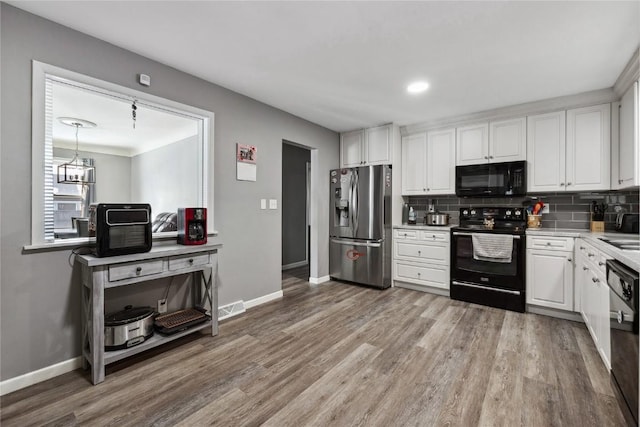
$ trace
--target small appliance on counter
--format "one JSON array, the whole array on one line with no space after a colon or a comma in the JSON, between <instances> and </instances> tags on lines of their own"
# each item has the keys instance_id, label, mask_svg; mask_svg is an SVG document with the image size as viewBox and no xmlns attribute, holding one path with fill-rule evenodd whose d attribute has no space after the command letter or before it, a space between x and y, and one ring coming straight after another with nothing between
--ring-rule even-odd
<instances>
[{"instance_id":1,"label":"small appliance on counter","mask_svg":"<svg viewBox=\"0 0 640 427\"><path fill-rule=\"evenodd\" d=\"M622 213L618 213L616 217L615 230L619 232L626 233L639 233L639 214Z\"/></svg>"},{"instance_id":2,"label":"small appliance on counter","mask_svg":"<svg viewBox=\"0 0 640 427\"><path fill-rule=\"evenodd\" d=\"M178 230L177 243L184 245L199 245L207 243L207 208L178 208L177 228Z\"/></svg>"},{"instance_id":3,"label":"small appliance on counter","mask_svg":"<svg viewBox=\"0 0 640 427\"><path fill-rule=\"evenodd\" d=\"M129 204L99 203L95 209L96 251L96 256L103 257L147 252L151 250L152 242L151 205L147 204Z\"/></svg>"},{"instance_id":4,"label":"small appliance on counter","mask_svg":"<svg viewBox=\"0 0 640 427\"><path fill-rule=\"evenodd\" d=\"M437 212L430 212L425 214L424 220L424 224L427 225L441 226L445 226L449 224L449 214L443 213L435 211Z\"/></svg>"},{"instance_id":5,"label":"small appliance on counter","mask_svg":"<svg viewBox=\"0 0 640 427\"><path fill-rule=\"evenodd\" d=\"M104 322L104 336L105 350L109 351L127 348L140 344L154 335L154 321L155 311L150 307L138 307L126 306L124 310L106 315Z\"/></svg>"}]
</instances>

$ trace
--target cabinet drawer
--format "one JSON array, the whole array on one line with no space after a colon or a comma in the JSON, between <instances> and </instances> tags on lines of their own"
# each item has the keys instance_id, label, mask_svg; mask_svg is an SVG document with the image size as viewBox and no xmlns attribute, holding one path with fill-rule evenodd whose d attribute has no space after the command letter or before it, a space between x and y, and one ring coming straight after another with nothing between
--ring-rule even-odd
<instances>
[{"instance_id":1,"label":"cabinet drawer","mask_svg":"<svg viewBox=\"0 0 640 427\"><path fill-rule=\"evenodd\" d=\"M394 273L394 279L402 281L441 288L448 289L449 287L449 272L447 266L433 265L417 265L400 261L395 263Z\"/></svg>"},{"instance_id":2,"label":"cabinet drawer","mask_svg":"<svg viewBox=\"0 0 640 427\"><path fill-rule=\"evenodd\" d=\"M410 260L422 262L428 262L440 264L447 264L449 251L447 245L444 243L436 243L429 245L410 242L396 242L395 249L395 257Z\"/></svg>"},{"instance_id":3,"label":"cabinet drawer","mask_svg":"<svg viewBox=\"0 0 640 427\"><path fill-rule=\"evenodd\" d=\"M407 239L416 240L418 237L418 230L398 229L394 230L394 237L398 239Z\"/></svg>"},{"instance_id":4,"label":"cabinet drawer","mask_svg":"<svg viewBox=\"0 0 640 427\"><path fill-rule=\"evenodd\" d=\"M421 230L420 233L420 239L424 241L445 242L449 242L450 238L450 232L433 231Z\"/></svg>"},{"instance_id":5,"label":"cabinet drawer","mask_svg":"<svg viewBox=\"0 0 640 427\"><path fill-rule=\"evenodd\" d=\"M157 274L163 272L163 260L153 260L151 261L146 261L112 265L108 269L108 273L109 281L114 281Z\"/></svg>"},{"instance_id":6,"label":"cabinet drawer","mask_svg":"<svg viewBox=\"0 0 640 427\"><path fill-rule=\"evenodd\" d=\"M203 254L197 254L176 256L169 259L169 270L172 271L188 268L192 267L205 265L209 263L209 253Z\"/></svg>"},{"instance_id":7,"label":"cabinet drawer","mask_svg":"<svg viewBox=\"0 0 640 427\"><path fill-rule=\"evenodd\" d=\"M544 249L548 250L569 251L573 251L574 245L574 238L570 237L562 237L540 236L527 236L527 249Z\"/></svg>"}]
</instances>

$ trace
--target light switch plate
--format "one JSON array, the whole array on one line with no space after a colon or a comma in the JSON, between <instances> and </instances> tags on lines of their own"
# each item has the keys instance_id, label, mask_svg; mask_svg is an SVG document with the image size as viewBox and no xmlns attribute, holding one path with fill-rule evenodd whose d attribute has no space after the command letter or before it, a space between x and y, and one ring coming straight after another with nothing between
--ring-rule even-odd
<instances>
[{"instance_id":1,"label":"light switch plate","mask_svg":"<svg viewBox=\"0 0 640 427\"><path fill-rule=\"evenodd\" d=\"M263 210L267 208L267 206L266 199L261 199L260 202L260 208Z\"/></svg>"},{"instance_id":2,"label":"light switch plate","mask_svg":"<svg viewBox=\"0 0 640 427\"><path fill-rule=\"evenodd\" d=\"M269 199L269 209L277 209L277 199Z\"/></svg>"},{"instance_id":3,"label":"light switch plate","mask_svg":"<svg viewBox=\"0 0 640 427\"><path fill-rule=\"evenodd\" d=\"M543 214L548 214L549 212L549 204L545 204L541 212Z\"/></svg>"}]
</instances>

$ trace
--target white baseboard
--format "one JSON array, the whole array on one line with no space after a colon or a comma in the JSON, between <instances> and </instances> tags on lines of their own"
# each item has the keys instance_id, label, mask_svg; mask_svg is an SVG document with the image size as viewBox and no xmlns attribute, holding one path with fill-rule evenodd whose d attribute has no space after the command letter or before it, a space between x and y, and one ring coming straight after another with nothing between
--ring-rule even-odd
<instances>
[{"instance_id":1,"label":"white baseboard","mask_svg":"<svg viewBox=\"0 0 640 427\"><path fill-rule=\"evenodd\" d=\"M584 323L580 313L571 312L538 306L527 304L526 307L526 312L548 316L572 321Z\"/></svg>"},{"instance_id":2,"label":"white baseboard","mask_svg":"<svg viewBox=\"0 0 640 427\"><path fill-rule=\"evenodd\" d=\"M283 297L283 291L282 290L269 294L250 300L246 301L244 304L245 308L247 309L266 303Z\"/></svg>"},{"instance_id":3,"label":"white baseboard","mask_svg":"<svg viewBox=\"0 0 640 427\"><path fill-rule=\"evenodd\" d=\"M65 361L25 374L0 382L0 396L10 393L35 384L72 371L82 367L82 357L76 357L76 358Z\"/></svg>"},{"instance_id":4,"label":"white baseboard","mask_svg":"<svg viewBox=\"0 0 640 427\"><path fill-rule=\"evenodd\" d=\"M309 282L312 284L320 284L325 282L330 281L330 276L324 276L317 278L313 277L309 277Z\"/></svg>"},{"instance_id":5,"label":"white baseboard","mask_svg":"<svg viewBox=\"0 0 640 427\"><path fill-rule=\"evenodd\" d=\"M283 271L300 267L308 265L308 261L304 260L302 261L285 265L281 266Z\"/></svg>"},{"instance_id":6,"label":"white baseboard","mask_svg":"<svg viewBox=\"0 0 640 427\"><path fill-rule=\"evenodd\" d=\"M422 292L435 294L447 297L450 297L450 291L447 289L433 287L422 285L413 284L396 280L394 280L393 283L394 287L398 287L413 290Z\"/></svg>"}]
</instances>

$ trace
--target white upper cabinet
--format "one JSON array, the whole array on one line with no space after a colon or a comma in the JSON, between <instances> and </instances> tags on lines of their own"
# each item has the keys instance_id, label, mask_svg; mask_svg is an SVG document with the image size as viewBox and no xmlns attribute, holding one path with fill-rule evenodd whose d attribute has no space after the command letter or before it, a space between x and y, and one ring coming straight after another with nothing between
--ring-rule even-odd
<instances>
[{"instance_id":1,"label":"white upper cabinet","mask_svg":"<svg viewBox=\"0 0 640 427\"><path fill-rule=\"evenodd\" d=\"M617 156L612 159L614 166L614 171L617 170L617 174L612 177L612 189L621 189L640 185L640 164L639 135L640 131L639 92L639 83L635 82L623 96L619 106L619 138Z\"/></svg>"},{"instance_id":2,"label":"white upper cabinet","mask_svg":"<svg viewBox=\"0 0 640 427\"><path fill-rule=\"evenodd\" d=\"M364 130L359 130L341 134L341 147L340 155L341 167L348 167L361 166L364 158L363 154L364 140Z\"/></svg>"},{"instance_id":3,"label":"white upper cabinet","mask_svg":"<svg viewBox=\"0 0 640 427\"><path fill-rule=\"evenodd\" d=\"M566 183L565 187L567 191L602 190L610 190L610 119L611 115L610 104L601 104L596 106L567 110L566 174Z\"/></svg>"},{"instance_id":4,"label":"white upper cabinet","mask_svg":"<svg viewBox=\"0 0 640 427\"><path fill-rule=\"evenodd\" d=\"M528 192L606 190L610 188L610 103L593 106L528 117L527 130Z\"/></svg>"},{"instance_id":5,"label":"white upper cabinet","mask_svg":"<svg viewBox=\"0 0 640 427\"><path fill-rule=\"evenodd\" d=\"M455 145L456 129L448 129L416 134L403 137L401 146L402 154L402 195L447 194L453 194L455 190Z\"/></svg>"},{"instance_id":6,"label":"white upper cabinet","mask_svg":"<svg viewBox=\"0 0 640 427\"><path fill-rule=\"evenodd\" d=\"M444 130L427 132L427 194L455 194L455 163L456 133L455 129L448 129Z\"/></svg>"},{"instance_id":7,"label":"white upper cabinet","mask_svg":"<svg viewBox=\"0 0 640 427\"><path fill-rule=\"evenodd\" d=\"M526 117L513 119L500 121L490 122L489 137L490 135L489 146L489 162L501 162L526 160Z\"/></svg>"},{"instance_id":8,"label":"white upper cabinet","mask_svg":"<svg viewBox=\"0 0 640 427\"><path fill-rule=\"evenodd\" d=\"M484 163L489 161L489 147L488 139L489 129L488 122L474 125L462 127L456 129L457 136L456 149L456 165L466 165Z\"/></svg>"},{"instance_id":9,"label":"white upper cabinet","mask_svg":"<svg viewBox=\"0 0 640 427\"><path fill-rule=\"evenodd\" d=\"M565 111L550 113L527 117L527 168L528 172L527 183L528 191L533 192L560 191L565 189L564 184L566 162L565 157L566 142L565 135Z\"/></svg>"},{"instance_id":10,"label":"white upper cabinet","mask_svg":"<svg viewBox=\"0 0 640 427\"><path fill-rule=\"evenodd\" d=\"M457 146L456 165L462 165L516 161L526 159L526 118L521 118L512 119L479 124L457 128Z\"/></svg>"},{"instance_id":11,"label":"white upper cabinet","mask_svg":"<svg viewBox=\"0 0 640 427\"><path fill-rule=\"evenodd\" d=\"M393 125L387 125L361 130L353 131L341 134L341 142L340 155L341 167L351 167L384 164L391 164L391 159L393 135Z\"/></svg>"},{"instance_id":12,"label":"white upper cabinet","mask_svg":"<svg viewBox=\"0 0 640 427\"><path fill-rule=\"evenodd\" d=\"M427 138L426 133L421 133L402 137L401 145L402 159L401 169L402 177L402 195L418 195L426 193L427 183L427 169L426 165L427 153Z\"/></svg>"}]
</instances>

